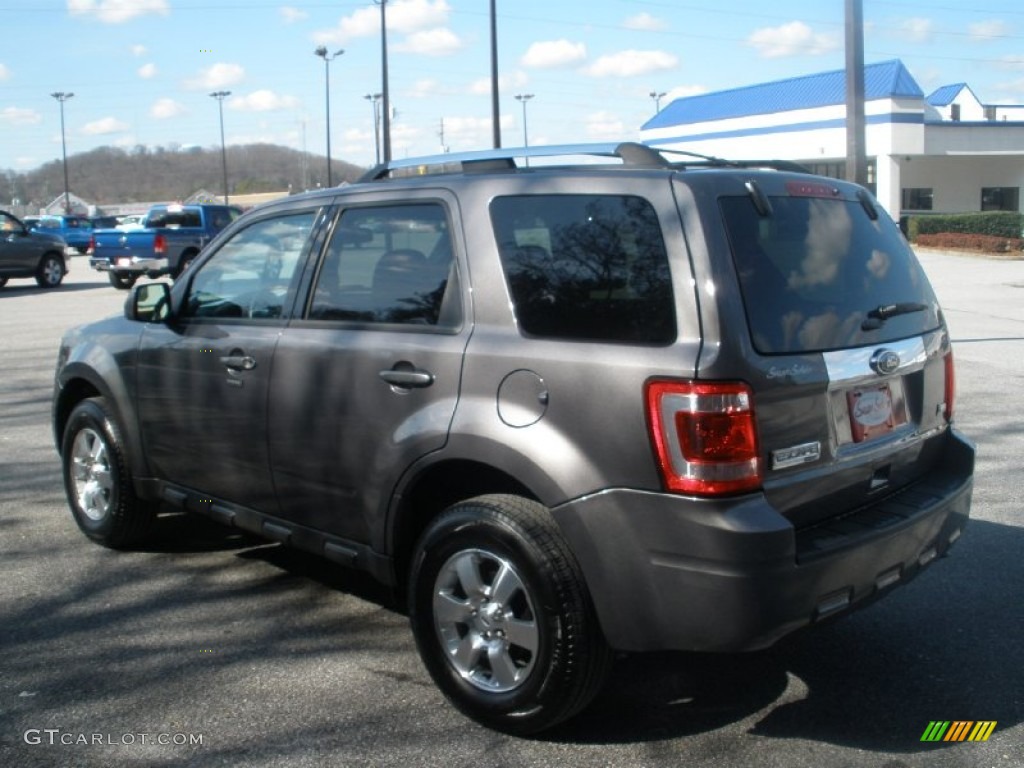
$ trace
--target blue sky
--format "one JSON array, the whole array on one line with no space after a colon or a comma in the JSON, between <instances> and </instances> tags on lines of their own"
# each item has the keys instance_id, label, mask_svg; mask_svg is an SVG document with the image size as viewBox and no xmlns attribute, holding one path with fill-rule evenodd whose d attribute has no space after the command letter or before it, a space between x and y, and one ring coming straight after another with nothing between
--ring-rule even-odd
<instances>
[{"instance_id":1,"label":"blue sky","mask_svg":"<svg viewBox=\"0 0 1024 768\"><path fill-rule=\"evenodd\" d=\"M60 157L60 112L53 91L74 92L64 109L69 156L100 146L219 146L218 108L210 92L225 90L224 119L227 144L271 142L325 154L324 62L312 53L318 45L345 52L331 63L332 156L366 166L374 163L373 106L364 96L381 91L379 7L370 1L186 0L0 0L0 169L28 170ZM522 145L524 107L515 94L533 94L526 104L530 144L633 139L656 106L649 93L664 93L662 107L672 98L840 68L844 62L844 0L749 2L745 0L589 0L497 0L502 136L505 146ZM489 1L485 0L387 0L393 155L399 157L439 152L442 120L445 146L455 151L491 146ZM1018 0L977 0L971 7L948 0L935 3L864 1L866 63L901 58L926 93L943 84L967 82L982 103L1024 103L1024 8Z\"/></svg>"}]
</instances>

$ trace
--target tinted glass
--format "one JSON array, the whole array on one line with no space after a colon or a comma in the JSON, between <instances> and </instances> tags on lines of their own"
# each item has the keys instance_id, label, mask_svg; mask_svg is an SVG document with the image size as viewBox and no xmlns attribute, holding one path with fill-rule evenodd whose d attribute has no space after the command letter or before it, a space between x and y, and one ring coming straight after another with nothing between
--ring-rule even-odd
<instances>
[{"instance_id":1,"label":"tinted glass","mask_svg":"<svg viewBox=\"0 0 1024 768\"><path fill-rule=\"evenodd\" d=\"M182 210L156 210L147 215L146 226L154 228L197 228L202 226L200 214L197 209L186 209Z\"/></svg>"},{"instance_id":2,"label":"tinted glass","mask_svg":"<svg viewBox=\"0 0 1024 768\"><path fill-rule=\"evenodd\" d=\"M281 318L299 272L299 266L317 212L310 211L260 220L237 232L216 251L211 258L200 265L191 281L182 312L184 317L201 317L261 319Z\"/></svg>"},{"instance_id":3,"label":"tinted glass","mask_svg":"<svg viewBox=\"0 0 1024 768\"><path fill-rule=\"evenodd\" d=\"M860 346L910 337L938 327L937 304L922 268L894 225L881 210L878 220L872 220L859 202L809 197L770 197L771 213L760 217L750 197L723 197L720 202L739 278L751 336L756 349L763 354L802 353ZM926 305L927 309L891 317L874 330L861 328L871 309L898 303Z\"/></svg>"},{"instance_id":4,"label":"tinted glass","mask_svg":"<svg viewBox=\"0 0 1024 768\"><path fill-rule=\"evenodd\" d=\"M447 218L444 209L438 203L353 208L344 211L334 229L313 293L308 318L316 320L425 325L452 325L458 322L457 313L443 312L446 291L452 271L453 256ZM457 304L454 296L448 303Z\"/></svg>"},{"instance_id":5,"label":"tinted glass","mask_svg":"<svg viewBox=\"0 0 1024 768\"><path fill-rule=\"evenodd\" d=\"M646 199L630 196L598 195L532 195L496 198L491 204L491 217L517 319L523 333L536 337L659 344L671 343L676 336L673 296L667 255L656 213Z\"/></svg>"}]
</instances>

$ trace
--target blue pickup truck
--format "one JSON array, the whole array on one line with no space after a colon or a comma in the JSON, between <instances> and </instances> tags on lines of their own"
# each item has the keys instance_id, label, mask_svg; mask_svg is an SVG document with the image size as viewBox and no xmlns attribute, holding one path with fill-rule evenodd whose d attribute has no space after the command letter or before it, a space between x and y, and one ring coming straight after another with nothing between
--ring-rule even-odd
<instances>
[{"instance_id":1,"label":"blue pickup truck","mask_svg":"<svg viewBox=\"0 0 1024 768\"><path fill-rule=\"evenodd\" d=\"M84 254L88 251L93 233L93 225L90 219L84 216L68 215L45 215L40 217L32 224L30 229L48 234L60 236L69 248Z\"/></svg>"},{"instance_id":2,"label":"blue pickup truck","mask_svg":"<svg viewBox=\"0 0 1024 768\"><path fill-rule=\"evenodd\" d=\"M118 289L129 289L141 275L154 276L168 274L176 278L211 239L241 214L240 209L232 206L203 204L189 205L174 204L153 206L142 221L142 228L133 230L103 229L94 231L92 242L93 252L89 264L95 269L108 272L111 284Z\"/></svg>"}]
</instances>

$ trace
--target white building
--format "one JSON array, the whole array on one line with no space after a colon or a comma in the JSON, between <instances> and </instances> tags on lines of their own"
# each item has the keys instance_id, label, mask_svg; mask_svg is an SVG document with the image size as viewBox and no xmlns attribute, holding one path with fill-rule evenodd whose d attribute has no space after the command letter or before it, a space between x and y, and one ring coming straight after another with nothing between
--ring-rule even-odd
<instances>
[{"instance_id":1,"label":"white building","mask_svg":"<svg viewBox=\"0 0 1024 768\"><path fill-rule=\"evenodd\" d=\"M1024 185L1024 105L983 105L965 82L941 87L927 97L902 63L896 60L865 66L865 123L868 184L893 218L913 212L971 212L985 210L1022 210L1020 190ZM736 159L781 159L798 161L816 172L839 178L845 176L846 136L845 72L840 70L674 100L641 128L641 140L650 145Z\"/></svg>"}]
</instances>

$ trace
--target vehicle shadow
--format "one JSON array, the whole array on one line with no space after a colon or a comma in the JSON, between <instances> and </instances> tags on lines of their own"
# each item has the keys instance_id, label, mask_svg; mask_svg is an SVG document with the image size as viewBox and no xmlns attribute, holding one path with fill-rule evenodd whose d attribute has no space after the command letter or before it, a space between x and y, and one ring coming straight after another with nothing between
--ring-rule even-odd
<instances>
[{"instance_id":1,"label":"vehicle shadow","mask_svg":"<svg viewBox=\"0 0 1024 768\"><path fill-rule=\"evenodd\" d=\"M91 283L65 281L55 288L43 288L34 283L16 284L9 283L0 289L0 297L5 296L43 294L57 294L87 291L98 289L112 289L108 282L89 282Z\"/></svg>"},{"instance_id":2,"label":"vehicle shadow","mask_svg":"<svg viewBox=\"0 0 1024 768\"><path fill-rule=\"evenodd\" d=\"M1020 600L1020 552L1024 550L1024 529L983 521L971 521L968 533L948 557L884 600L846 618L793 636L767 651L742 655L656 654L620 659L608 685L588 711L541 738L559 742L607 744L659 740L709 731L733 723L749 721L749 733L765 737L807 740L881 752L914 753L957 745L919 741L931 720L997 720L994 736L1024 720L1024 643L1024 607Z\"/></svg>"}]
</instances>

